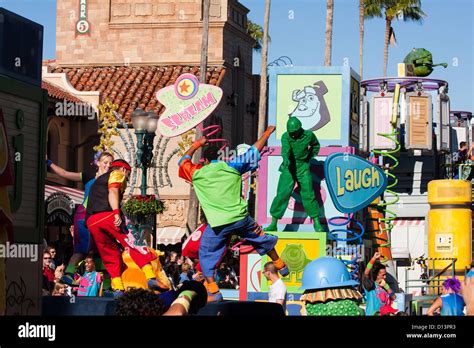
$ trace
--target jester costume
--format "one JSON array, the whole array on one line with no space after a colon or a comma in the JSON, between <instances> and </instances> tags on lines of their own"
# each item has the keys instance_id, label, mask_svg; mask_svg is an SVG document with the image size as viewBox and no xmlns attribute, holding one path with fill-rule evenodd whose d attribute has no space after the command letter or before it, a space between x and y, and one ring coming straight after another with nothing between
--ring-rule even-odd
<instances>
[{"instance_id":1,"label":"jester costume","mask_svg":"<svg viewBox=\"0 0 474 348\"><path fill-rule=\"evenodd\" d=\"M313 182L310 169L310 160L318 154L320 147L319 141L313 132L303 129L300 120L295 117L290 117L287 123L287 130L282 137L282 147L281 154L283 161L279 169L280 175L277 189L277 193L273 201L270 209L270 213L272 217L272 223L264 230L269 231L277 231L277 220L282 218L288 205L289 200L294 188L295 182L298 183L303 204L308 216L312 218L315 231L322 231L319 221L319 206L314 193L313 186Z\"/></svg>"},{"instance_id":2,"label":"jester costume","mask_svg":"<svg viewBox=\"0 0 474 348\"><path fill-rule=\"evenodd\" d=\"M150 288L159 290L163 289L154 277L156 277L150 262L156 259L156 256L146 248L137 249L126 241L127 235L125 231L124 218L122 215L122 227L116 227L114 223L114 219L115 214L120 214L118 210L114 211L110 205L109 200L109 188L119 188L120 195L119 202L121 202L127 183L127 179L125 173L116 169L122 167L130 171L130 166L125 161L117 160L112 162L109 172L97 178L95 182L91 187L87 206L86 222L89 230L94 239L95 243L105 267L111 278L113 290L124 290L123 283L121 277L123 266L122 253L120 247L128 248L130 255L133 260L142 270L145 274Z\"/></svg>"}]
</instances>

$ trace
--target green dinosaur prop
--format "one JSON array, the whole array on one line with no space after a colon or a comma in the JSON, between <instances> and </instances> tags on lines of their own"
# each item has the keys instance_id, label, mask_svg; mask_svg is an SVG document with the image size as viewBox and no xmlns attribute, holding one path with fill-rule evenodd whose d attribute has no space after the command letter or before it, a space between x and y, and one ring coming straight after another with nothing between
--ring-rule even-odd
<instances>
[{"instance_id":1,"label":"green dinosaur prop","mask_svg":"<svg viewBox=\"0 0 474 348\"><path fill-rule=\"evenodd\" d=\"M447 63L433 64L433 60L431 52L423 48L414 48L405 58L403 62L406 64L413 64L415 76L422 77L426 77L430 75L433 71L433 67L438 66L442 66L447 69Z\"/></svg>"}]
</instances>

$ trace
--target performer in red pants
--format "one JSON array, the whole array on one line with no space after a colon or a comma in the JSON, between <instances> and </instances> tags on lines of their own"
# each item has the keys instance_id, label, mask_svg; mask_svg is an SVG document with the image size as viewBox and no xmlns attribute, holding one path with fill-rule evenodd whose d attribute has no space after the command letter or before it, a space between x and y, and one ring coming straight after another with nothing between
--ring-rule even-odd
<instances>
[{"instance_id":1,"label":"performer in red pants","mask_svg":"<svg viewBox=\"0 0 474 348\"><path fill-rule=\"evenodd\" d=\"M119 207L127 184L127 180L131 171L130 165L125 160L115 160L110 165L109 172L98 177L92 186L89 195L89 199L86 218L88 228L93 237L105 267L111 277L111 286L114 291L121 291L125 290L121 278L123 267L122 252L119 245L129 249L130 255L134 262L142 269L148 281L148 288L155 290L163 290L168 288L158 282L150 262L157 257L148 250L142 251L135 249L133 245L129 245L126 241L126 234L122 233L122 227L124 223Z\"/></svg>"}]
</instances>

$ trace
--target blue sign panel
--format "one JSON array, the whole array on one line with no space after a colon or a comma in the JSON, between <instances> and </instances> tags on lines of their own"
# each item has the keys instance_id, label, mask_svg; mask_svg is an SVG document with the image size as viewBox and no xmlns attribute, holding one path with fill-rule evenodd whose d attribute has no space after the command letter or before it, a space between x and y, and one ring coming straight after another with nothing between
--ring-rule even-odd
<instances>
[{"instance_id":1,"label":"blue sign panel","mask_svg":"<svg viewBox=\"0 0 474 348\"><path fill-rule=\"evenodd\" d=\"M356 155L341 153L336 153L329 156L325 162L325 176L327 183L328 189L334 204L339 211L343 213L353 213L367 206L384 192L387 186L387 177L383 171L377 166Z\"/></svg>"}]
</instances>

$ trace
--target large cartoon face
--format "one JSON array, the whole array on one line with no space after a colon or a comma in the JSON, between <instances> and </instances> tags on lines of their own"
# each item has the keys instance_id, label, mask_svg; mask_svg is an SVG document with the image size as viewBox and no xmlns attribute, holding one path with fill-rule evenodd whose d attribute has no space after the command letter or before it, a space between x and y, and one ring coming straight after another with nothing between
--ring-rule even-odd
<instances>
[{"instance_id":1,"label":"large cartoon face","mask_svg":"<svg viewBox=\"0 0 474 348\"><path fill-rule=\"evenodd\" d=\"M301 91L298 93L294 93L293 100L298 102L298 104L294 110L290 115L296 117L310 117L314 115L319 121L320 117L319 112L320 104L319 100L314 92L309 92Z\"/></svg>"},{"instance_id":2,"label":"large cartoon face","mask_svg":"<svg viewBox=\"0 0 474 348\"><path fill-rule=\"evenodd\" d=\"M323 81L319 81L310 86L306 86L301 90L297 89L292 91L292 100L298 103L294 109L289 115L291 117L296 117L301 121L303 129L314 131L321 128L330 121L330 117L328 108L324 99L324 95L329 91Z\"/></svg>"}]
</instances>

